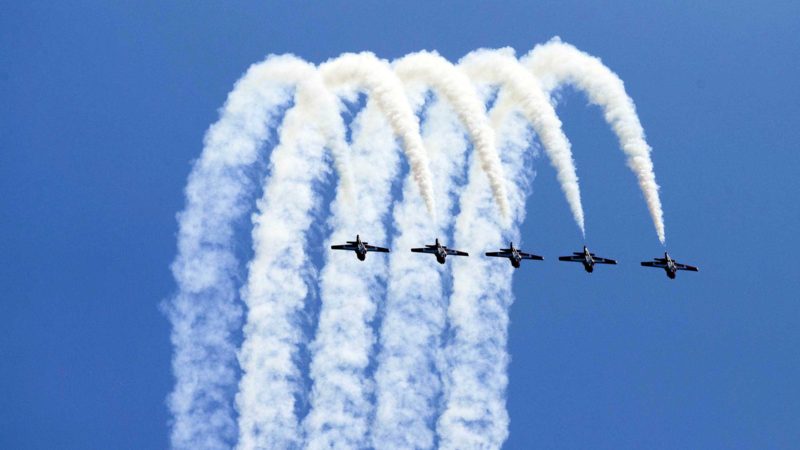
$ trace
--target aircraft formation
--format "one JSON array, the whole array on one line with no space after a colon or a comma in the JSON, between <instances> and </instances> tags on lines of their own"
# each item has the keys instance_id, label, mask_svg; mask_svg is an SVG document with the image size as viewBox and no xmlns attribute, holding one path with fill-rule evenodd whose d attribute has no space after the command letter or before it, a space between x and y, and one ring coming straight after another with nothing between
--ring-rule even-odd
<instances>
[{"instance_id":1,"label":"aircraft formation","mask_svg":"<svg viewBox=\"0 0 800 450\"><path fill-rule=\"evenodd\" d=\"M593 253L584 244L582 252L574 252L569 256L560 256L558 261L575 262L581 263L587 273L593 273L595 265L600 264L616 265L618 261L608 258L600 257ZM671 258L666 251L663 258L655 258L651 261L643 261L640 266L660 268L665 270L667 276L671 279L675 279L677 272L681 270L699 272L697 267L680 263ZM519 268L522 260L535 260L540 261L544 259L542 256L524 252L514 247L512 241L508 247L495 252L486 252L485 256L507 258L515 269ZM361 240L358 234L355 241L348 241L343 245L332 245L330 249L354 251L359 261L365 261L367 252L375 252L390 253L388 248L373 246ZM441 264L445 264L447 256L470 256L467 252L451 249L441 244L437 237L434 244L428 244L420 248L412 248L411 251L417 253L426 253L435 255L437 262Z\"/></svg>"}]
</instances>

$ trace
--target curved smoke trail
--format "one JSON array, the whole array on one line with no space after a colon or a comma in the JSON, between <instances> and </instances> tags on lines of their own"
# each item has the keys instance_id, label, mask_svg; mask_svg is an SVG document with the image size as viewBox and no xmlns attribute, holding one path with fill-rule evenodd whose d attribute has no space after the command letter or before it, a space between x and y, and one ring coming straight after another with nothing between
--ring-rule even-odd
<instances>
[{"instance_id":1,"label":"curved smoke trail","mask_svg":"<svg viewBox=\"0 0 800 450\"><path fill-rule=\"evenodd\" d=\"M561 127L561 122L542 87L536 78L520 64L514 56L514 50L509 48L497 50L477 50L464 57L459 63L459 68L465 71L474 82L501 86L502 95L509 100L509 105L519 109L532 126L557 173L557 178L572 212L573 216L581 231L585 236L584 221L584 214L581 202L580 190L570 144ZM499 129L500 124L493 123L494 127Z\"/></svg>"},{"instance_id":2,"label":"curved smoke trail","mask_svg":"<svg viewBox=\"0 0 800 450\"><path fill-rule=\"evenodd\" d=\"M298 445L299 430L295 411L295 398L302 391L301 376L295 363L298 347L303 337L298 315L303 310L308 288L303 275L311 270L306 255L306 235L319 203L319 196L313 185L322 180L328 169L325 153L326 145L342 156L347 146L344 140L344 124L339 113L338 100L327 90L314 66L296 59L288 82L297 85L294 106L286 113L279 131L279 144L270 155L270 174L265 183L263 197L258 203L258 212L253 218L253 242L254 256L249 265L248 283L241 294L248 308L243 342L239 358L243 373L237 398L240 437L238 447L242 449L265 448L285 448ZM348 183L341 186L342 193L352 188ZM337 166L350 170L347 160Z\"/></svg>"},{"instance_id":3,"label":"curved smoke trail","mask_svg":"<svg viewBox=\"0 0 800 450\"><path fill-rule=\"evenodd\" d=\"M395 72L406 84L416 81L424 83L432 88L451 105L469 134L482 167L489 179L493 194L503 219L508 219L509 208L506 190L506 181L495 145L495 136L486 115L485 104L481 102L468 78L448 61L436 53L426 52L418 52L404 57L394 63Z\"/></svg>"},{"instance_id":4,"label":"curved smoke trail","mask_svg":"<svg viewBox=\"0 0 800 450\"><path fill-rule=\"evenodd\" d=\"M371 402L373 389L366 372L375 340L374 333L370 325L385 289L387 265L386 256L374 253L369 254L365 263L359 262L351 252L331 252L326 255L326 263L321 275L321 295L322 303L315 341L311 344L312 358L309 375L314 384L310 402L312 408L304 423L308 449L341 447L352 448L366 448L369 423L373 409ZM391 202L391 186L399 168L399 154L392 131L371 99L353 122L352 166L359 179L354 186L355 202L342 202L338 196L332 207L332 217L330 221L333 231L324 247L354 239L355 232L374 245L385 246L386 232L383 222Z\"/></svg>"},{"instance_id":5,"label":"curved smoke trail","mask_svg":"<svg viewBox=\"0 0 800 450\"><path fill-rule=\"evenodd\" d=\"M345 54L321 65L319 69L328 87L353 91L357 86L368 91L394 131L403 141L403 147L414 177L426 206L435 219L436 210L433 195L433 184L427 156L419 132L419 122L407 102L402 84L386 62L378 59L371 53L366 52L357 54Z\"/></svg>"},{"instance_id":6,"label":"curved smoke trail","mask_svg":"<svg viewBox=\"0 0 800 450\"><path fill-rule=\"evenodd\" d=\"M612 127L628 160L628 166L635 174L645 199L659 239L663 245L665 241L665 233L662 208L650 153L652 149L646 142L643 128L636 113L634 102L626 93L623 81L597 58L581 51L571 45L554 38L546 44L538 45L521 60L542 83L546 90L551 92L563 84L571 84L586 92L589 100L603 109L606 122Z\"/></svg>"},{"instance_id":7,"label":"curved smoke trail","mask_svg":"<svg viewBox=\"0 0 800 450\"><path fill-rule=\"evenodd\" d=\"M278 106L289 101L291 93L281 81L291 77L296 61L295 57L269 57L265 62L251 66L229 95L218 122L209 129L205 137L203 153L193 169L186 188L186 207L179 216L178 251L172 270L178 286L178 294L165 308L172 324L173 366L176 384L169 398L169 406L173 416L171 446L178 449L210 449L229 448L236 439L236 425L233 416L233 393L236 383L236 347L232 336L241 325L241 309L237 301L236 282L239 264L234 252L234 226L251 207L245 202L253 189L244 169L256 162L258 150L274 123Z\"/></svg>"},{"instance_id":8,"label":"curved smoke trail","mask_svg":"<svg viewBox=\"0 0 800 450\"><path fill-rule=\"evenodd\" d=\"M437 236L445 243L445 223L431 223L423 212L420 198L414 194L410 178L404 182L402 200L394 204L394 221L398 234L395 238L389 266L390 274L384 316L380 331L380 341L375 378L377 407L371 434L373 448L399 449L406 448L432 448L434 444L433 428L437 410L437 397L440 391L439 352L442 331L444 330L446 302L443 289L443 281L448 267L439 265L431 255L420 255L409 252L410 248L429 243ZM467 144L457 117L442 99L434 101L426 111L423 132L426 146L429 150L432 170L439 175L436 186L437 204L445 218L450 217L454 182L462 167ZM419 95L413 103L422 104Z\"/></svg>"},{"instance_id":9,"label":"curved smoke trail","mask_svg":"<svg viewBox=\"0 0 800 450\"><path fill-rule=\"evenodd\" d=\"M452 261L453 289L447 313L452 336L444 351L445 370L443 378L444 408L437 422L437 431L442 449L481 449L500 448L507 437L509 420L505 405L505 390L508 382L506 371L509 358L506 348L509 318L508 312L513 299L511 280L513 270L506 261L476 256ZM454 241L457 246L479 249L492 249L505 244L504 237L518 240L518 227L525 215L524 205L529 183L533 175L525 159L530 139L524 118L512 115L503 124L500 143L505 171L516 183L510 184L509 197L513 223L507 236L502 236L502 227L491 212L492 200L489 187L474 161L471 165L468 183L460 197L460 213L456 219Z\"/></svg>"}]
</instances>

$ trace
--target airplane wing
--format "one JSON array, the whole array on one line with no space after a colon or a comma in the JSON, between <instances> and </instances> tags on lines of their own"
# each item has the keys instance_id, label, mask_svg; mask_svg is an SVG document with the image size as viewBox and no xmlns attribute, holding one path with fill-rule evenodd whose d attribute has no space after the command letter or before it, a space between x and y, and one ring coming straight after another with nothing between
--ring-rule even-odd
<instances>
[{"instance_id":1,"label":"airplane wing","mask_svg":"<svg viewBox=\"0 0 800 450\"><path fill-rule=\"evenodd\" d=\"M545 259L541 256L533 254L521 252L519 252L519 254L522 259L537 260L542 260Z\"/></svg>"},{"instance_id":2,"label":"airplane wing","mask_svg":"<svg viewBox=\"0 0 800 450\"><path fill-rule=\"evenodd\" d=\"M617 261L612 259L596 257L593 257L594 262L598 264L617 264Z\"/></svg>"},{"instance_id":3,"label":"airplane wing","mask_svg":"<svg viewBox=\"0 0 800 450\"><path fill-rule=\"evenodd\" d=\"M461 251L445 248L445 250L448 255L461 256L469 256L468 253Z\"/></svg>"},{"instance_id":4,"label":"airplane wing","mask_svg":"<svg viewBox=\"0 0 800 450\"><path fill-rule=\"evenodd\" d=\"M581 253L579 257L577 253L576 255L568 256L560 256L559 259L561 261L582 262L584 261L584 258Z\"/></svg>"},{"instance_id":5,"label":"airplane wing","mask_svg":"<svg viewBox=\"0 0 800 450\"><path fill-rule=\"evenodd\" d=\"M431 248L425 247L427 248L412 248L411 250L412 252L421 253L436 253L436 252L435 248Z\"/></svg>"},{"instance_id":6,"label":"airplane wing","mask_svg":"<svg viewBox=\"0 0 800 450\"><path fill-rule=\"evenodd\" d=\"M692 266L683 264L675 263L675 266L677 270L682 270L698 272L700 270L696 267Z\"/></svg>"},{"instance_id":7,"label":"airplane wing","mask_svg":"<svg viewBox=\"0 0 800 450\"><path fill-rule=\"evenodd\" d=\"M365 245L366 248L368 252L386 252L386 253L390 252L389 249L381 247L373 246L369 245Z\"/></svg>"},{"instance_id":8,"label":"airplane wing","mask_svg":"<svg viewBox=\"0 0 800 450\"><path fill-rule=\"evenodd\" d=\"M331 249L338 250L348 250L353 251L357 250L357 246L355 245L351 245L347 244L349 245L333 245L332 244Z\"/></svg>"},{"instance_id":9,"label":"airplane wing","mask_svg":"<svg viewBox=\"0 0 800 450\"><path fill-rule=\"evenodd\" d=\"M661 268L665 268L666 264L659 261L648 261L644 262L641 262L641 266L650 267Z\"/></svg>"},{"instance_id":10,"label":"airplane wing","mask_svg":"<svg viewBox=\"0 0 800 450\"><path fill-rule=\"evenodd\" d=\"M495 257L507 257L505 258L511 257L511 253L509 252L486 252L485 254L486 256Z\"/></svg>"}]
</instances>

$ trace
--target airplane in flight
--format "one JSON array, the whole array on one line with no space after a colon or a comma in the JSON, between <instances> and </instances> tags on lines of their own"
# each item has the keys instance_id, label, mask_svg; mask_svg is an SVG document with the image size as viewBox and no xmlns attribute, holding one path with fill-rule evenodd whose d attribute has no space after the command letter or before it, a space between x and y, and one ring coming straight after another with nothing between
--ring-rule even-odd
<instances>
[{"instance_id":1,"label":"airplane in flight","mask_svg":"<svg viewBox=\"0 0 800 450\"><path fill-rule=\"evenodd\" d=\"M678 263L669 256L667 252L664 253L664 258L656 258L652 261L641 262L641 266L650 267L663 268L670 279L675 279L678 270L682 270L698 272L700 270L696 267Z\"/></svg>"},{"instance_id":2,"label":"airplane in flight","mask_svg":"<svg viewBox=\"0 0 800 450\"><path fill-rule=\"evenodd\" d=\"M387 253L391 251L386 248L368 245L368 242L362 242L359 235L357 235L356 241L347 241L347 245L332 245L330 249L337 250L347 250L354 251L357 257L360 261L364 261L368 252L383 252Z\"/></svg>"},{"instance_id":3,"label":"airplane in flight","mask_svg":"<svg viewBox=\"0 0 800 450\"><path fill-rule=\"evenodd\" d=\"M589 273L593 272L595 264L612 264L616 265L617 261L612 259L597 257L594 253L590 253L587 247L584 244L583 252L573 252L573 256L563 256L559 257L559 261L579 262L583 264L585 270Z\"/></svg>"},{"instance_id":4,"label":"airplane in flight","mask_svg":"<svg viewBox=\"0 0 800 450\"><path fill-rule=\"evenodd\" d=\"M435 254L437 261L441 264L445 264L446 257L449 255L458 256L469 256L468 253L456 250L450 249L445 246L442 246L437 238L434 245L426 244L424 248L412 248L410 251L418 253L426 253Z\"/></svg>"},{"instance_id":5,"label":"airplane in flight","mask_svg":"<svg viewBox=\"0 0 800 450\"><path fill-rule=\"evenodd\" d=\"M514 268L519 268L521 260L525 259L534 260L544 260L542 256L521 252L513 246L513 242L510 242L508 249L502 249L498 252L486 252L485 255L492 257L499 257L508 258Z\"/></svg>"}]
</instances>

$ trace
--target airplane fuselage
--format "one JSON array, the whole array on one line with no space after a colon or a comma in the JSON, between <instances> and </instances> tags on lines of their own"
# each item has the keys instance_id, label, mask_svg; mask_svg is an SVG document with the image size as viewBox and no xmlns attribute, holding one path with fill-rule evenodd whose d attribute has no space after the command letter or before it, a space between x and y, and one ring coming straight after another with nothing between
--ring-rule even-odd
<instances>
[{"instance_id":1,"label":"airplane fuselage","mask_svg":"<svg viewBox=\"0 0 800 450\"><path fill-rule=\"evenodd\" d=\"M441 264L445 264L446 260L447 253L444 249L438 242L438 240L437 239L436 247L436 251L435 255L438 263Z\"/></svg>"},{"instance_id":2,"label":"airplane fuselage","mask_svg":"<svg viewBox=\"0 0 800 450\"><path fill-rule=\"evenodd\" d=\"M364 261L366 257L367 251L367 249L365 245L361 242L360 237L361 236L357 236L357 240L356 245L357 246L356 253L357 257L360 261Z\"/></svg>"},{"instance_id":3,"label":"airplane fuselage","mask_svg":"<svg viewBox=\"0 0 800 450\"><path fill-rule=\"evenodd\" d=\"M642 266L660 268L664 270L668 278L675 279L679 270L684 270L697 272L699 268L692 266L679 263L672 259L668 253L664 251L664 258L656 258L652 261L646 261L641 263Z\"/></svg>"},{"instance_id":4,"label":"airplane fuselage","mask_svg":"<svg viewBox=\"0 0 800 450\"><path fill-rule=\"evenodd\" d=\"M512 245L511 248L511 256L510 260L513 267L516 268L520 268L520 265L522 258L517 250Z\"/></svg>"},{"instance_id":5,"label":"airplane fuselage","mask_svg":"<svg viewBox=\"0 0 800 450\"><path fill-rule=\"evenodd\" d=\"M584 247L584 259L583 264L584 268L587 273L592 273L593 271L594 264L594 260L586 247Z\"/></svg>"},{"instance_id":6,"label":"airplane fuselage","mask_svg":"<svg viewBox=\"0 0 800 450\"><path fill-rule=\"evenodd\" d=\"M670 279L674 279L676 278L677 270L674 260L665 252L666 265L665 270L667 275Z\"/></svg>"}]
</instances>

